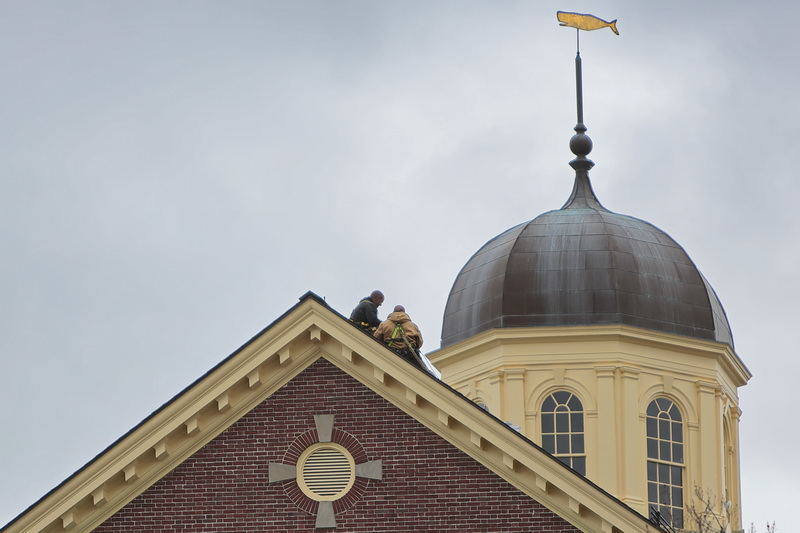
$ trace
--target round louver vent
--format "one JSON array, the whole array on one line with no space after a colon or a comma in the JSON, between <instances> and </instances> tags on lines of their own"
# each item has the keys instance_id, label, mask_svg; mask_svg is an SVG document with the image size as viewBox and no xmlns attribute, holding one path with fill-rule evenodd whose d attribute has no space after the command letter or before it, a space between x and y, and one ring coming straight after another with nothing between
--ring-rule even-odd
<instances>
[{"instance_id":1,"label":"round louver vent","mask_svg":"<svg viewBox=\"0 0 800 533\"><path fill-rule=\"evenodd\" d=\"M308 497L318 501L331 501L342 497L353 485L355 478L354 460L348 451L343 447L333 443L318 443L306 449L301 455L297 463L298 479L298 484L301 489Z\"/></svg>"}]
</instances>

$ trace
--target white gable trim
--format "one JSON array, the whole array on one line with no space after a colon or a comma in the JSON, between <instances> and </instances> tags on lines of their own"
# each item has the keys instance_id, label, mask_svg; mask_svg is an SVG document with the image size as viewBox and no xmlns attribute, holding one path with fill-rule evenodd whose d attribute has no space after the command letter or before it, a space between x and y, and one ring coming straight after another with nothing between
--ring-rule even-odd
<instances>
[{"instance_id":1,"label":"white gable trim","mask_svg":"<svg viewBox=\"0 0 800 533\"><path fill-rule=\"evenodd\" d=\"M309 293L300 303L35 504L3 529L3 533L89 532L282 387L322 356L491 470L583 531L622 532L658 531L646 519L578 475L448 387L394 355L329 308L321 299Z\"/></svg>"}]
</instances>

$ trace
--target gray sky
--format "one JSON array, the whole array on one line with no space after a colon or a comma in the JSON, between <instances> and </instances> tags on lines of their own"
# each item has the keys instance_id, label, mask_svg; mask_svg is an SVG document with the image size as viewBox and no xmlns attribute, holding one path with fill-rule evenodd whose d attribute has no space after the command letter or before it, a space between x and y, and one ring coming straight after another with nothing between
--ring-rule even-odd
<instances>
[{"instance_id":1,"label":"gray sky","mask_svg":"<svg viewBox=\"0 0 800 533\"><path fill-rule=\"evenodd\" d=\"M587 12L619 22L620 37L606 30L581 35L586 122L594 143L592 181L606 208L650 221L681 243L716 290L729 316L738 353L756 377L741 392L744 523L776 520L780 531L800 531L798 468L785 452L800 436L775 407L789 408L800 367L796 340L800 225L795 148L800 120L796 89L800 81L800 10L794 2L756 2L526 1L233 1L0 1L0 353L5 370L0 373L0 458L0 524L6 523L312 290L344 315L371 289L382 288L390 306L402 302L425 334L428 351L438 346L444 304L458 271L482 244L505 229L562 205L573 186L568 143L575 121L574 71L575 31L557 26L556 10Z\"/></svg>"}]
</instances>

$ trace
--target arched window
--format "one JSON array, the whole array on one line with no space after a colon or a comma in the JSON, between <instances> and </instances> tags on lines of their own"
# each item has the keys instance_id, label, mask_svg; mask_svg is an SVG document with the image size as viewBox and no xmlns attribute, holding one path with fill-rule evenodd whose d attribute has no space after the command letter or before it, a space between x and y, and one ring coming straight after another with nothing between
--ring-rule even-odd
<instances>
[{"instance_id":1,"label":"arched window","mask_svg":"<svg viewBox=\"0 0 800 533\"><path fill-rule=\"evenodd\" d=\"M541 411L542 445L544 449L581 474L586 475L586 461L584 441L584 415L581 401L573 393L566 391L556 391L544 400Z\"/></svg>"},{"instance_id":2,"label":"arched window","mask_svg":"<svg viewBox=\"0 0 800 533\"><path fill-rule=\"evenodd\" d=\"M682 416L677 406L667 398L657 398L649 404L646 415L647 441L647 458L648 500L649 506L659 512L661 516L674 527L682 529L684 520L684 491L683 487L684 469L684 441Z\"/></svg>"},{"instance_id":3,"label":"arched window","mask_svg":"<svg viewBox=\"0 0 800 533\"><path fill-rule=\"evenodd\" d=\"M723 417L723 455L724 477L724 502L730 501L734 496L732 489L732 481L734 473L734 452L731 441L729 424L727 419Z\"/></svg>"}]
</instances>

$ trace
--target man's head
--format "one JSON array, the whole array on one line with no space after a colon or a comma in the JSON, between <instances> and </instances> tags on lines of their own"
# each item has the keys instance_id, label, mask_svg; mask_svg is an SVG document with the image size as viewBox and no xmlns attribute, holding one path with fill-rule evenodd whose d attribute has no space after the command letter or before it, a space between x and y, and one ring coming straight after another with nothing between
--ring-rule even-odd
<instances>
[{"instance_id":1,"label":"man's head","mask_svg":"<svg viewBox=\"0 0 800 533\"><path fill-rule=\"evenodd\" d=\"M377 305L375 306L380 306L384 301L384 295L381 291L377 290L374 290L370 295L370 299Z\"/></svg>"},{"instance_id":2,"label":"man's head","mask_svg":"<svg viewBox=\"0 0 800 533\"><path fill-rule=\"evenodd\" d=\"M396 305L394 308L394 312L405 312L405 310L404 306L400 305Z\"/></svg>"}]
</instances>

